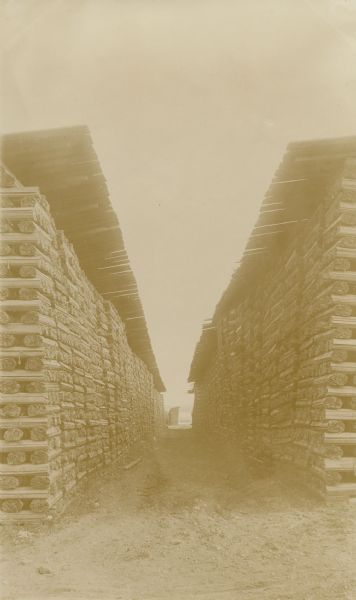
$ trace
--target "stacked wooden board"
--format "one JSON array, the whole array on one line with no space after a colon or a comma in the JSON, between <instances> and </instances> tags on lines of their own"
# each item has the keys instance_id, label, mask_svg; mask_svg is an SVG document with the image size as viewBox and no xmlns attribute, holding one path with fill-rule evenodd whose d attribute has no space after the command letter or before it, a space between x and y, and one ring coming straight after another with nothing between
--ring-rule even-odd
<instances>
[{"instance_id":1,"label":"stacked wooden board","mask_svg":"<svg viewBox=\"0 0 356 600\"><path fill-rule=\"evenodd\" d=\"M24 520L45 512L60 505L64 492L61 452L63 440L60 418L61 393L59 381L61 374L58 349L58 335L55 318L52 310L56 293L55 280L62 275L56 245L56 231L45 200L33 189L22 191L15 189L1 194L1 225L2 233L1 256L1 451L2 460L1 499L1 518L19 515Z\"/></svg>"},{"instance_id":2,"label":"stacked wooden board","mask_svg":"<svg viewBox=\"0 0 356 600\"><path fill-rule=\"evenodd\" d=\"M352 138L331 144L315 142L312 146L292 145L274 183L289 184L288 189L269 190L258 222L250 239L240 268L234 275L216 310L209 327L205 327L195 353L189 380L194 382L195 396L193 427L201 431L239 439L247 458L266 467L284 464L315 492L329 499L356 497L356 159L356 140Z\"/></svg>"},{"instance_id":3,"label":"stacked wooden board","mask_svg":"<svg viewBox=\"0 0 356 600\"><path fill-rule=\"evenodd\" d=\"M110 301L117 309L125 324L126 333L130 346L137 356L141 358L153 375L155 388L159 392L165 391L152 348L145 317L134 273L131 268L118 218L110 197L104 174L95 151L90 133L86 125L53 129L23 132L4 135L1 140L1 148L2 160L21 182L24 186L38 186L48 201L57 229L64 231L67 239L72 243L81 266L90 281L104 298Z\"/></svg>"},{"instance_id":4,"label":"stacked wooden board","mask_svg":"<svg viewBox=\"0 0 356 600\"><path fill-rule=\"evenodd\" d=\"M309 223L303 239L304 283L302 292L299 337L300 355L295 416L295 436L294 459L299 465L311 467L312 472L309 476L311 485L329 496L356 495L356 377L355 312L356 288L353 282L356 275L356 187L348 175L352 172L348 163L342 182L330 191L326 201L313 216ZM356 180L356 168L353 175Z\"/></svg>"},{"instance_id":5,"label":"stacked wooden board","mask_svg":"<svg viewBox=\"0 0 356 600\"><path fill-rule=\"evenodd\" d=\"M0 251L1 273L0 351L1 371L0 427L1 433L0 520L25 521L44 517L51 513L61 512L72 498L84 477L120 457L124 458L131 447L142 440L151 440L157 431L156 417L163 412L163 397L155 389L152 375L145 364L133 351L128 342L124 323L113 305L99 294L82 269L75 251L63 232L57 230L47 200L36 187L23 187L3 168L1 175L1 246Z\"/></svg>"}]
</instances>

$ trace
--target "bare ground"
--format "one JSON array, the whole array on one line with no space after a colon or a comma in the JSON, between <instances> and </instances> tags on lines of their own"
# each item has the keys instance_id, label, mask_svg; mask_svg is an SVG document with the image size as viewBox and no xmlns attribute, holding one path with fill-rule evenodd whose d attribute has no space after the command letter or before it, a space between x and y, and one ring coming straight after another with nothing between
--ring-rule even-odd
<instances>
[{"instance_id":1,"label":"bare ground","mask_svg":"<svg viewBox=\"0 0 356 600\"><path fill-rule=\"evenodd\" d=\"M87 485L89 495L82 493L59 522L37 527L3 527L2 600L220 600L356 600L355 506L344 505L324 506L291 483L287 484L274 477L256 477L247 471L236 450L222 451L220 447L196 439L191 431L183 431L162 441L153 449L146 448L142 462L130 470L113 467Z\"/></svg>"}]
</instances>

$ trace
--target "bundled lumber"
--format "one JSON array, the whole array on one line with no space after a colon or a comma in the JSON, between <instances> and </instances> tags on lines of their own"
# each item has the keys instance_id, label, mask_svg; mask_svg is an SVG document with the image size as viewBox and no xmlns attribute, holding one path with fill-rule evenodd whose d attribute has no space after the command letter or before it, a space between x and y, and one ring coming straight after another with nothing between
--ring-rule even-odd
<instances>
[{"instance_id":1,"label":"bundled lumber","mask_svg":"<svg viewBox=\"0 0 356 600\"><path fill-rule=\"evenodd\" d=\"M356 191L349 190L349 183L344 180L329 195L326 202L314 216L305 235L304 262L305 273L302 300L303 318L300 329L300 358L295 422L296 426L295 457L299 464L308 465L312 472L309 476L310 485L330 497L356 494L356 484L354 460L356 448L354 436L356 420L353 400L356 390L356 347L353 340L356 331L355 326L356 289L352 283L356 272L356 261L352 249L355 240L356 230L352 224L356 221Z\"/></svg>"},{"instance_id":2,"label":"bundled lumber","mask_svg":"<svg viewBox=\"0 0 356 600\"><path fill-rule=\"evenodd\" d=\"M205 328L196 350L191 369L190 381L194 381L195 399L193 418L193 428L221 436L238 438L248 460L267 468L287 464L311 489L327 498L356 496L356 205L356 160L347 158L338 147L335 159L338 167L333 176L320 180L320 164L317 171L317 184L310 185L313 195L308 202L294 190L290 195L291 207L286 192L267 196L269 206L275 198L291 215L289 220L270 225L265 214L274 210L262 211L240 267L216 309L210 328L215 330L215 344L211 344L209 331ZM306 171L313 182L314 172L310 169L314 156L305 157L303 147L296 163L299 167L306 160ZM249 250L262 235L270 240L262 250ZM278 173L289 172L294 161L288 156ZM299 185L301 180L287 175L281 183ZM329 171L334 147L326 163ZM356 139L352 150L356 155ZM307 196L309 189L305 187L303 193ZM319 194L315 201L316 188Z\"/></svg>"},{"instance_id":3,"label":"bundled lumber","mask_svg":"<svg viewBox=\"0 0 356 600\"><path fill-rule=\"evenodd\" d=\"M0 419L2 466L0 495L1 501L1 514L9 518L15 515L23 520L34 518L41 511L55 510L60 507L63 495L61 464L61 433L60 396L58 386L59 369L57 328L53 313L55 294L55 281L61 277L55 226L45 199L36 189L24 189L16 188L1 194L1 218L2 242L0 262L1 266L1 308L2 312L0 341L1 387Z\"/></svg>"},{"instance_id":4,"label":"bundled lumber","mask_svg":"<svg viewBox=\"0 0 356 600\"><path fill-rule=\"evenodd\" d=\"M154 387L153 378L145 363L135 355L128 343L125 326L116 309L98 293L81 268L76 252L62 231L57 231L48 203L37 188L25 188L17 184L1 191L1 220L2 242L0 248L1 287L0 336L0 450L2 458L0 470L0 519L21 521L42 518L52 512L60 512L70 502L84 477L128 453L131 446L143 439L152 439L157 427L156 420L161 415L162 399Z\"/></svg>"}]
</instances>

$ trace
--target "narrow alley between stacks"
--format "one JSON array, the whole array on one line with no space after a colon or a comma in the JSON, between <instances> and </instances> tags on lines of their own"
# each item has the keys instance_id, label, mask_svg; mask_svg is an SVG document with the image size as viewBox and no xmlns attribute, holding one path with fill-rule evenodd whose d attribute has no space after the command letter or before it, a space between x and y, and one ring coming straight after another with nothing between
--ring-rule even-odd
<instances>
[{"instance_id":1,"label":"narrow alley between stacks","mask_svg":"<svg viewBox=\"0 0 356 600\"><path fill-rule=\"evenodd\" d=\"M249 600L352 599L353 579L352 519L350 513L355 507L342 504L326 506L292 483L274 474L252 471L243 462L236 447L223 448L195 436L192 430L168 430L167 435L150 447L142 446L142 460L128 469L116 466L108 467L100 477L90 478L85 489L59 521L44 525L4 527L3 536L5 582L2 591L3 600L142 600L160 599ZM129 463L134 463L139 455L133 455Z\"/></svg>"}]
</instances>

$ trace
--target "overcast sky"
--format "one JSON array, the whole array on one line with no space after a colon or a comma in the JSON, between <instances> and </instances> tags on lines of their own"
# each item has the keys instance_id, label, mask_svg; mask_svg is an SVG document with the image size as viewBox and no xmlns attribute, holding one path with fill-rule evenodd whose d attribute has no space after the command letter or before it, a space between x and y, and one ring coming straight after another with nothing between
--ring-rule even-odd
<instances>
[{"instance_id":1,"label":"overcast sky","mask_svg":"<svg viewBox=\"0 0 356 600\"><path fill-rule=\"evenodd\" d=\"M84 124L88 124L121 224L131 262L136 275L157 360L166 385L168 405L187 403L185 392L189 367L203 319L210 317L241 254L266 189L289 141L356 134L356 1L350 0L99 0L0 0L3 32L0 41L4 54L1 97L1 125L4 132Z\"/></svg>"}]
</instances>

